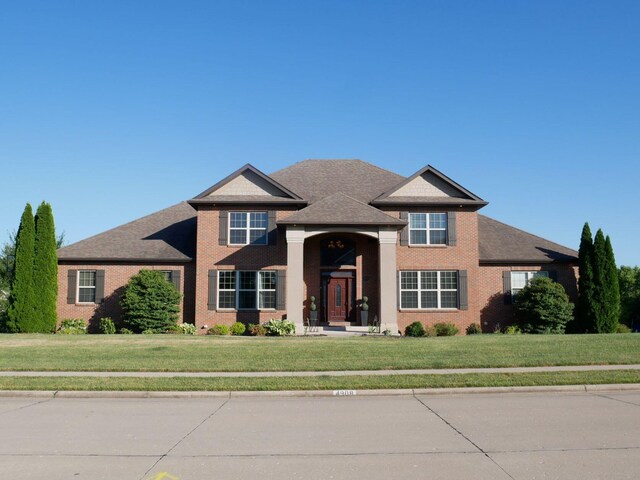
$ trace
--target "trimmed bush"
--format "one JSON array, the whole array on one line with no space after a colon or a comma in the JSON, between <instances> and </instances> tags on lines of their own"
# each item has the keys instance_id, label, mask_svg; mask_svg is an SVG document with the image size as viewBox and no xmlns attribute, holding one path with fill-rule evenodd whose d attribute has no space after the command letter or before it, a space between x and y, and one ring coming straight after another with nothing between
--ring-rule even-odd
<instances>
[{"instance_id":1,"label":"trimmed bush","mask_svg":"<svg viewBox=\"0 0 640 480\"><path fill-rule=\"evenodd\" d=\"M503 334L512 335L522 334L522 331L518 325L511 325L507 327L506 327Z\"/></svg>"},{"instance_id":2,"label":"trimmed bush","mask_svg":"<svg viewBox=\"0 0 640 480\"><path fill-rule=\"evenodd\" d=\"M407 326L405 329L405 336L410 337L421 337L425 336L425 330L423 325L420 321L415 321Z\"/></svg>"},{"instance_id":3,"label":"trimmed bush","mask_svg":"<svg viewBox=\"0 0 640 480\"><path fill-rule=\"evenodd\" d=\"M99 328L101 333L104 334L114 334L116 333L116 329L115 325L113 321L110 317L104 317L99 319Z\"/></svg>"},{"instance_id":4,"label":"trimmed bush","mask_svg":"<svg viewBox=\"0 0 640 480\"><path fill-rule=\"evenodd\" d=\"M240 336L244 334L246 330L246 328L244 324L240 322L235 322L231 327L230 331L232 335L236 336Z\"/></svg>"},{"instance_id":5,"label":"trimmed bush","mask_svg":"<svg viewBox=\"0 0 640 480\"><path fill-rule=\"evenodd\" d=\"M620 324L622 323L618 324L616 329L616 333L631 333L632 331L630 327L624 324Z\"/></svg>"},{"instance_id":6,"label":"trimmed bush","mask_svg":"<svg viewBox=\"0 0 640 480\"><path fill-rule=\"evenodd\" d=\"M225 325L215 325L213 326L207 330L207 334L210 335L228 335L230 334L230 330L229 326Z\"/></svg>"},{"instance_id":7,"label":"trimmed bush","mask_svg":"<svg viewBox=\"0 0 640 480\"><path fill-rule=\"evenodd\" d=\"M76 335L77 334L87 334L87 324L85 320L81 319L63 319L57 331L58 334Z\"/></svg>"},{"instance_id":8,"label":"trimmed bush","mask_svg":"<svg viewBox=\"0 0 640 480\"><path fill-rule=\"evenodd\" d=\"M459 331L455 325L451 323L440 322L433 325L435 336L455 336Z\"/></svg>"},{"instance_id":9,"label":"trimmed bush","mask_svg":"<svg viewBox=\"0 0 640 480\"><path fill-rule=\"evenodd\" d=\"M266 331L267 335L272 336L285 336L292 335L295 331L295 325L292 321L284 320L271 319L264 324Z\"/></svg>"},{"instance_id":10,"label":"trimmed bush","mask_svg":"<svg viewBox=\"0 0 640 480\"><path fill-rule=\"evenodd\" d=\"M249 324L248 329L250 335L255 336L265 336L267 332L265 327L263 325L259 324Z\"/></svg>"},{"instance_id":11,"label":"trimmed bush","mask_svg":"<svg viewBox=\"0 0 640 480\"><path fill-rule=\"evenodd\" d=\"M539 276L532 279L520 292L516 297L515 308L516 318L521 329L524 333L547 334L555 334L564 333L567 323L572 320L574 307L565 291L563 286L546 277Z\"/></svg>"},{"instance_id":12,"label":"trimmed bush","mask_svg":"<svg viewBox=\"0 0 640 480\"><path fill-rule=\"evenodd\" d=\"M119 334L132 334L135 333L131 330L127 328L122 328L119 330Z\"/></svg>"},{"instance_id":13,"label":"trimmed bush","mask_svg":"<svg viewBox=\"0 0 640 480\"><path fill-rule=\"evenodd\" d=\"M477 323L471 323L466 329L466 335L469 335L482 334L482 330L480 325Z\"/></svg>"},{"instance_id":14,"label":"trimmed bush","mask_svg":"<svg viewBox=\"0 0 640 480\"><path fill-rule=\"evenodd\" d=\"M147 270L143 270L131 278L126 286L121 302L124 312L124 319L126 327L136 332L143 332L148 329L157 332L164 332L178 321L179 306L181 295L171 283L167 282L162 272Z\"/></svg>"},{"instance_id":15,"label":"trimmed bush","mask_svg":"<svg viewBox=\"0 0 640 480\"><path fill-rule=\"evenodd\" d=\"M194 324L186 323L180 323L182 324L178 324L178 328L181 334L188 335L195 335L196 333L196 327Z\"/></svg>"}]
</instances>

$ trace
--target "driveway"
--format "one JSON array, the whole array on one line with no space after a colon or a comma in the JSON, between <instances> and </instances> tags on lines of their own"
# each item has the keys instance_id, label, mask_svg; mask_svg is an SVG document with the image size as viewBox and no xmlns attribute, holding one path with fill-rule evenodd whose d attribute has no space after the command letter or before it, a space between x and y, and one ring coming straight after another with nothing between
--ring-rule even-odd
<instances>
[{"instance_id":1,"label":"driveway","mask_svg":"<svg viewBox=\"0 0 640 480\"><path fill-rule=\"evenodd\" d=\"M640 392L477 394L423 396L321 397L315 398L289 397L158 399L0 398L0 470L6 478L35 479L279 479L475 479L636 479L640 470Z\"/></svg>"}]
</instances>

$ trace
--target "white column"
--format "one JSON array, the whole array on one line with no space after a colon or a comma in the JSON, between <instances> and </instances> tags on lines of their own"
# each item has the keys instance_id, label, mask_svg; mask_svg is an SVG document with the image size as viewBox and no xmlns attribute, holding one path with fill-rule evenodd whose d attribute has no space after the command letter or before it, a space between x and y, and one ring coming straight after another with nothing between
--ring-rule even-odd
<instances>
[{"instance_id":1,"label":"white column","mask_svg":"<svg viewBox=\"0 0 640 480\"><path fill-rule=\"evenodd\" d=\"M296 333L300 334L304 332L303 317L304 293L304 244L305 232L304 227L291 226L287 226L286 236L287 244L287 270L286 293L286 299L287 319L293 322L296 326Z\"/></svg>"},{"instance_id":2,"label":"white column","mask_svg":"<svg viewBox=\"0 0 640 480\"><path fill-rule=\"evenodd\" d=\"M388 330L394 335L398 335L397 313L398 309L396 280L397 276L396 248L397 238L397 230L380 227L378 234L379 242L379 261L380 313L381 331Z\"/></svg>"}]
</instances>

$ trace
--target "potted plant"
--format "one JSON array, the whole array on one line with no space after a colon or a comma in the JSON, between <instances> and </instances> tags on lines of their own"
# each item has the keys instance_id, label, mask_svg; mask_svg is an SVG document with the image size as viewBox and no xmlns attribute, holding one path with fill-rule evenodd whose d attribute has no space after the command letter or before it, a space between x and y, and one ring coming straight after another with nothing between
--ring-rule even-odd
<instances>
[{"instance_id":1,"label":"potted plant","mask_svg":"<svg viewBox=\"0 0 640 480\"><path fill-rule=\"evenodd\" d=\"M315 304L316 297L314 296L310 296L309 310L310 320L312 322L317 322L318 315L316 303Z\"/></svg>"},{"instance_id":2,"label":"potted plant","mask_svg":"<svg viewBox=\"0 0 640 480\"><path fill-rule=\"evenodd\" d=\"M367 326L368 324L368 312L369 306L367 302L368 302L368 297L363 295L362 299L360 317L361 315L361 325L363 326Z\"/></svg>"}]
</instances>

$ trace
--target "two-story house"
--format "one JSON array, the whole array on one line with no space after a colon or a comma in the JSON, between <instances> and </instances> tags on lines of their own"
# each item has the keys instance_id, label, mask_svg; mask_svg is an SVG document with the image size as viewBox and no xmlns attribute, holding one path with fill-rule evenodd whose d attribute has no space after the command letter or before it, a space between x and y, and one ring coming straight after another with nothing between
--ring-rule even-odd
<instances>
[{"instance_id":1,"label":"two-story house","mask_svg":"<svg viewBox=\"0 0 640 480\"><path fill-rule=\"evenodd\" d=\"M369 319L378 318L383 329L398 332L417 319L427 325L439 322L452 322L462 330L471 323L480 323L486 332L512 322L511 297L535 275L548 275L562 284L574 299L577 291L577 252L477 213L488 203L429 165L407 178L359 160L306 160L268 175L248 164L192 199L63 248L59 250L59 318L83 318L92 322L104 316L121 317L119 302L126 281L141 269L161 270L182 294L181 321L194 323L202 332L204 325L263 322L273 318L287 318L301 328L309 313L310 297L315 296L321 324L336 325L358 324L362 297L368 297Z\"/></svg>"}]
</instances>

